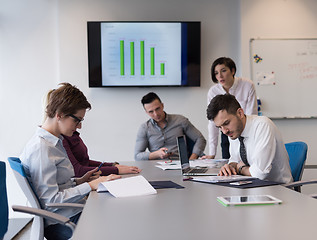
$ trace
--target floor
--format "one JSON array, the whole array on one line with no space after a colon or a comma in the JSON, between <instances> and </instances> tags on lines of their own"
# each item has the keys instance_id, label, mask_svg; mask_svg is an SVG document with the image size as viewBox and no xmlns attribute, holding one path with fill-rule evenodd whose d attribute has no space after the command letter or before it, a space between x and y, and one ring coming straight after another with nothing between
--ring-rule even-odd
<instances>
[{"instance_id":1,"label":"floor","mask_svg":"<svg viewBox=\"0 0 317 240\"><path fill-rule=\"evenodd\" d=\"M30 240L31 231L32 221L28 223L14 238L11 239L13 240Z\"/></svg>"},{"instance_id":2,"label":"floor","mask_svg":"<svg viewBox=\"0 0 317 240\"><path fill-rule=\"evenodd\" d=\"M13 219L9 219L9 221L8 230L3 239L4 240L30 240L31 233L32 219L33 218L11 218Z\"/></svg>"}]
</instances>

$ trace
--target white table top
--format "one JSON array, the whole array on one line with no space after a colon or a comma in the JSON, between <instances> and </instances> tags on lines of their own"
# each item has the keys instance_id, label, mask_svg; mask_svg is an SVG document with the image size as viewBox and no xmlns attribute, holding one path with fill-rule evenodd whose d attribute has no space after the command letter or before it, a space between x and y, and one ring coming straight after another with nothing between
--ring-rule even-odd
<instances>
[{"instance_id":1,"label":"white table top","mask_svg":"<svg viewBox=\"0 0 317 240\"><path fill-rule=\"evenodd\" d=\"M77 240L82 239L131 239L146 240L179 239L183 240L204 239L266 239L314 239L317 234L316 214L317 210L317 200L280 186L275 186L246 189L240 189L187 181L183 181L180 170L162 170L154 167L156 161L143 161L139 162L130 162L125 165L136 165L144 169L141 173L148 181L163 180L170 180L185 187L184 189L158 189L158 194L149 196L125 198L115 198L108 193L101 193L91 192L74 234L73 239ZM284 202L280 205L241 206L225 207L216 201L217 196L238 195L247 195L250 194L267 194L277 197Z\"/></svg>"}]
</instances>

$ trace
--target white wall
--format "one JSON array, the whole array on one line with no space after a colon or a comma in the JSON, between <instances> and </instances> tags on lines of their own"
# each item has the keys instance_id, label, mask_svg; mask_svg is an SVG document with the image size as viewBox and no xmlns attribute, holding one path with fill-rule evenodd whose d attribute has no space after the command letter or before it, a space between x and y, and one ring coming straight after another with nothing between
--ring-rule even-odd
<instances>
[{"instance_id":1,"label":"white wall","mask_svg":"<svg viewBox=\"0 0 317 240\"><path fill-rule=\"evenodd\" d=\"M316 38L317 34L317 27L316 29L317 17L316 13L317 7L317 2L313 0L241 0L241 48L242 70L244 76L250 77L249 46L249 38ZM274 121L282 133L285 142L298 141L305 141L308 145L308 154L306 164L317 164L317 153L315 132L317 132L317 120L309 119L295 119L291 120L276 120ZM312 170L305 170L303 177L305 179L317 178L317 172ZM316 187L303 188L303 192L308 193L313 192L317 193ZM316 109L315 102L311 102L311 107ZM280 61L283 61L282 56Z\"/></svg>"},{"instance_id":2,"label":"white wall","mask_svg":"<svg viewBox=\"0 0 317 240\"><path fill-rule=\"evenodd\" d=\"M195 2L179 0L170 1L166 0L158 1L135 0L131 1L116 0L104 1L90 1L88 5L86 1L74 0L72 1L59 1L59 9L60 77L61 81L69 81L79 86L87 95L92 104L93 108L87 115L82 132L83 138L89 147L90 155L97 159L105 159L115 161L133 160L135 138L139 125L148 118L145 113L140 103L141 97L151 90L157 92L165 104L165 110L170 113L179 113L188 117L196 127L207 137L206 102L206 93L211 84L209 69L211 62L220 55L230 55L239 62L239 20L239 2L233 1L216 1L200 0ZM87 49L86 22L95 20L131 20L144 21L149 20L202 21L202 66L201 70L202 88L151 88L89 89L87 81ZM225 20L217 21L225 16Z\"/></svg>"},{"instance_id":3,"label":"white wall","mask_svg":"<svg viewBox=\"0 0 317 240\"><path fill-rule=\"evenodd\" d=\"M147 119L140 103L140 98L149 91L156 91L165 103L166 111L172 113L179 113L188 117L207 138L207 121L205 116L207 91L211 85L209 69L212 61L219 56L231 56L238 65L238 75L249 77L249 50L248 45L250 37L316 37L316 13L317 3L313 0L205 0L163 0L159 1L141 0L90 0L60 0L0 0L0 101L3 110L0 119L1 132L0 139L0 160L4 160L9 156L18 156L38 125L42 120L42 107L41 100L48 90L56 86L58 82L66 81L76 85L85 93L92 104L93 108L87 115L81 132L93 158L111 161L120 161L133 160L133 151L136 132L140 124ZM201 72L202 82L200 88L131 88L109 89L88 89L86 22L93 20L153 20L202 21ZM316 120L281 120L276 122L282 133L286 142L298 140L306 141L309 145L308 163L316 164L313 133L317 130ZM8 188L10 204L22 204L25 202L20 193L8 166Z\"/></svg>"},{"instance_id":4,"label":"white wall","mask_svg":"<svg viewBox=\"0 0 317 240\"><path fill-rule=\"evenodd\" d=\"M136 133L139 125L148 119L140 103L141 97L151 90L157 92L165 104L165 110L170 113L179 113L187 116L196 127L207 137L206 103L206 95L211 84L209 67L213 60L220 56L231 56L240 66L240 2L235 0L195 0L163 0L159 1L139 0L93 0L89 1L81 0L69 0L65 1L51 0L0 0L0 101L3 107L2 115L0 119L1 132L0 141L0 159L5 161L8 156L19 156L24 146L42 120L42 99L48 90L57 86L57 83L66 81L76 85L85 93L94 108L87 114L81 132L84 140L89 147L91 157L102 160L113 161L126 161L133 160L133 152ZM137 20L196 21L202 22L201 88L136 88L88 89L87 49L86 22L93 20ZM8 191L10 204L24 204L25 200L16 184L10 168L8 166Z\"/></svg>"},{"instance_id":5,"label":"white wall","mask_svg":"<svg viewBox=\"0 0 317 240\"><path fill-rule=\"evenodd\" d=\"M57 2L53 0L47 1L31 0L27 1L15 0L0 0L0 9L0 101L2 109L0 120L0 126L1 130L0 139L0 161L6 160L8 156L19 156L27 140L32 136L37 125L41 123L42 115L42 105L41 101L42 97L47 90L55 86L58 81L58 55L57 22L58 18L57 11ZM26 200L15 181L11 168L7 164L7 184L9 204L25 204ZM14 214L19 217L22 214Z\"/></svg>"}]
</instances>

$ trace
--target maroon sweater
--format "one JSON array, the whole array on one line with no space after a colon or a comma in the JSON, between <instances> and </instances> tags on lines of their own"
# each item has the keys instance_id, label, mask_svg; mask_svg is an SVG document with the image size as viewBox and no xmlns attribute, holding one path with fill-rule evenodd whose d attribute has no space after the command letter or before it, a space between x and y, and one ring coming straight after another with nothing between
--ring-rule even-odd
<instances>
[{"instance_id":1,"label":"maroon sweater","mask_svg":"<svg viewBox=\"0 0 317 240\"><path fill-rule=\"evenodd\" d=\"M64 139L63 141L63 145L72 164L74 168L75 176L75 177L79 177L83 176L86 172L91 170L99 166L101 162L92 160L90 160L88 154L88 150L86 146L82 140L79 135L80 135L78 131L74 132L73 136L70 137L63 135ZM118 168L113 166L112 167L113 163L106 163L106 161L100 169L103 173L100 175L118 174Z\"/></svg>"}]
</instances>

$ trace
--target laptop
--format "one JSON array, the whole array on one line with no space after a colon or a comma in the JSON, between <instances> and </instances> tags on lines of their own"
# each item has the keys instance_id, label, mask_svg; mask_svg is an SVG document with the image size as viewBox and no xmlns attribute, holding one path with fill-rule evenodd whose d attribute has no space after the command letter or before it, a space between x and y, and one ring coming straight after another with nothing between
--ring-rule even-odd
<instances>
[{"instance_id":1,"label":"laptop","mask_svg":"<svg viewBox=\"0 0 317 240\"><path fill-rule=\"evenodd\" d=\"M189 159L188 157L186 141L185 136L178 136L177 139L178 149L179 153L179 157L181 165L181 168L183 176L214 176L219 174L220 168L197 167L191 168L189 163Z\"/></svg>"}]
</instances>

